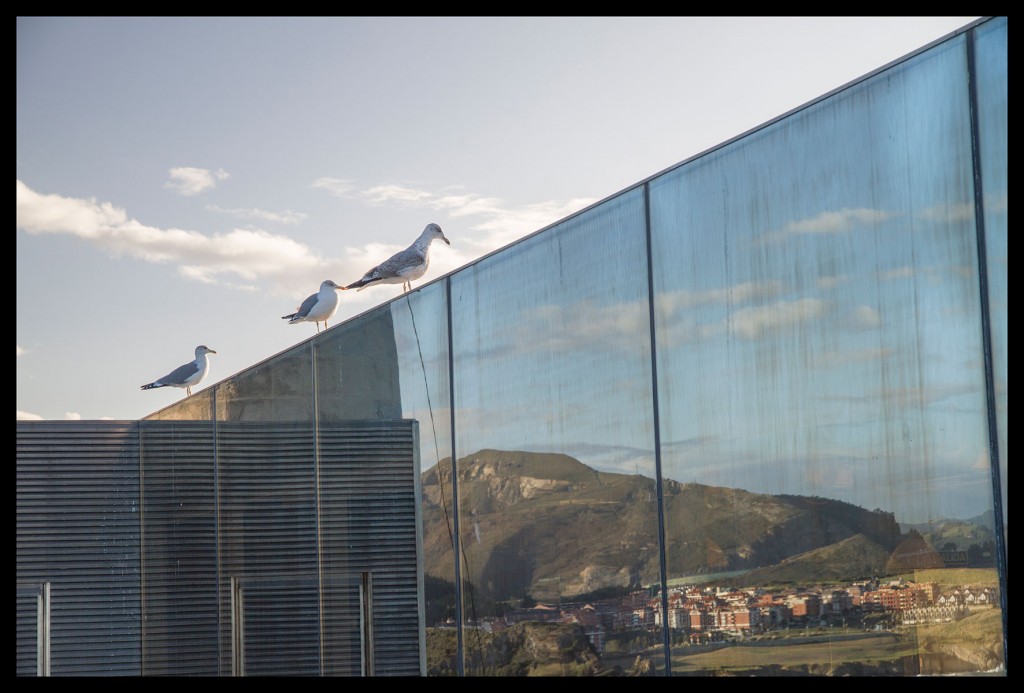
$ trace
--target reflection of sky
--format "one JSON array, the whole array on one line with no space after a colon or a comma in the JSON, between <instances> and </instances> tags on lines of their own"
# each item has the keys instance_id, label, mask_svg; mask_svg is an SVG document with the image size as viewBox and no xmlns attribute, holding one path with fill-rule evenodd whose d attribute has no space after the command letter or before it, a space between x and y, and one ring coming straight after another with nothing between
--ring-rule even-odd
<instances>
[{"instance_id":1,"label":"reflection of sky","mask_svg":"<svg viewBox=\"0 0 1024 693\"><path fill-rule=\"evenodd\" d=\"M435 283L408 294L391 303L392 320L394 325L402 396L403 417L418 420L422 470L427 470L440 460L451 455L450 416L449 401L446 296L443 283Z\"/></svg>"},{"instance_id":2,"label":"reflection of sky","mask_svg":"<svg viewBox=\"0 0 1024 693\"><path fill-rule=\"evenodd\" d=\"M570 454L582 443L590 449L603 448L601 459L609 459L609 450L652 449L651 386L647 290L642 197L638 190L562 224L561 228L534 237L455 276L452 283L458 454L469 454L481 448L549 451ZM621 464L639 465L635 456L616 453L610 456ZM642 473L653 476L653 458L648 453Z\"/></svg>"},{"instance_id":3,"label":"reflection of sky","mask_svg":"<svg viewBox=\"0 0 1024 693\"><path fill-rule=\"evenodd\" d=\"M1004 17L979 31L976 43L978 73L981 77L977 85L979 108L982 173L985 189L985 236L989 270L988 279L989 308L991 317L992 365L996 387L996 406L999 435L998 445L1004 518L1006 522L1008 490L1007 483L1008 406L1007 397L1008 327L1008 231L1007 227L1008 185L1008 126L1007 122L1008 92L1007 69L1008 64L1007 21Z\"/></svg>"},{"instance_id":4,"label":"reflection of sky","mask_svg":"<svg viewBox=\"0 0 1024 693\"><path fill-rule=\"evenodd\" d=\"M968 116L955 53L947 50L918 63L912 80L899 72L869 88L855 88L701 161L652 186L654 246L664 264L656 268L658 324L677 326L658 335L664 473L671 478L778 493L802 493L838 498L916 519L979 513L991 506L988 476L976 463L986 447L971 179ZM689 447L696 440L715 442Z\"/></svg>"},{"instance_id":5,"label":"reflection of sky","mask_svg":"<svg viewBox=\"0 0 1024 693\"><path fill-rule=\"evenodd\" d=\"M651 213L663 473L666 478L765 492L824 496L894 512L901 521L979 514L991 507L971 179L968 116L959 51L944 49L917 58L910 77L902 69L847 91L651 182ZM654 475L648 303L642 190L636 189L452 276L452 299L458 455L489 448L567 453L600 470ZM431 344L427 364L435 418L444 407L442 455L449 454L444 296L434 297L419 297L427 317L417 322L421 343ZM419 357L411 344L401 344L404 406L423 415L427 390ZM395 304L396 330L408 340L409 312Z\"/></svg>"}]
</instances>

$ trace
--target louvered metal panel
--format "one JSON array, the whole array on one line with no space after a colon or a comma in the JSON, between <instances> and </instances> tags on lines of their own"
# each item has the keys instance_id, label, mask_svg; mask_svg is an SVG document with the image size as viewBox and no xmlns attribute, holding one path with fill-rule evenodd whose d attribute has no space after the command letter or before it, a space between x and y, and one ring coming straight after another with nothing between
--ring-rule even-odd
<instances>
[{"instance_id":1,"label":"louvered metal panel","mask_svg":"<svg viewBox=\"0 0 1024 693\"><path fill-rule=\"evenodd\" d=\"M138 422L17 421L16 523L18 600L17 675L36 675L36 602L30 595L43 583L50 582L50 673L55 676L96 675L137 675L141 673L140 594L140 545L138 457Z\"/></svg>"},{"instance_id":2,"label":"louvered metal panel","mask_svg":"<svg viewBox=\"0 0 1024 693\"><path fill-rule=\"evenodd\" d=\"M421 675L425 667L418 503L419 495L417 425L412 421L362 421L322 424L316 432L311 423L146 420L141 422L18 422L18 675L36 674L36 598L41 582L52 583L51 673L55 674L227 675L233 671L233 582L237 587L243 673L274 675Z\"/></svg>"},{"instance_id":3,"label":"louvered metal panel","mask_svg":"<svg viewBox=\"0 0 1024 693\"><path fill-rule=\"evenodd\" d=\"M143 508L142 535L143 595L143 671L145 675L170 676L215 676L222 673L219 667L216 518L214 477L215 463L214 424L206 421L158 421L141 421L141 479Z\"/></svg>"},{"instance_id":4,"label":"louvered metal panel","mask_svg":"<svg viewBox=\"0 0 1024 693\"><path fill-rule=\"evenodd\" d=\"M220 574L221 644L222 667L231 670L231 579L239 580L244 596L245 674L312 675L320 674L319 600L317 579L315 433L312 422L219 422L217 431Z\"/></svg>"},{"instance_id":5,"label":"louvered metal panel","mask_svg":"<svg viewBox=\"0 0 1024 693\"><path fill-rule=\"evenodd\" d=\"M417 520L419 494L417 421L351 421L320 424L320 457L321 546L324 575L356 575L366 572L372 576L373 655L375 675L421 675L423 666L421 562ZM333 641L327 644L343 651L348 644ZM334 596L331 589L325 588L325 601L329 603Z\"/></svg>"}]
</instances>

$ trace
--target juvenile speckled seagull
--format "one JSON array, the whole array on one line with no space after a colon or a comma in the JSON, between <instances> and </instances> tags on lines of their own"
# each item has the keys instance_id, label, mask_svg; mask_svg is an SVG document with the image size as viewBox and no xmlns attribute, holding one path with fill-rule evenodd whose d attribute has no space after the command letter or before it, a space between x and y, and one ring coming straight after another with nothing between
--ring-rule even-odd
<instances>
[{"instance_id":1,"label":"juvenile speckled seagull","mask_svg":"<svg viewBox=\"0 0 1024 693\"><path fill-rule=\"evenodd\" d=\"M195 360L179 367L168 374L148 384L141 386L142 390L171 386L186 389L186 395L191 397L191 386L200 384L208 373L209 367L208 355L218 353L204 345L200 345L195 348Z\"/></svg>"},{"instance_id":2,"label":"juvenile speckled seagull","mask_svg":"<svg viewBox=\"0 0 1024 693\"><path fill-rule=\"evenodd\" d=\"M404 292L411 290L411 281L418 279L426 273L429 265L429 251L433 240L441 240L450 246L450 242L445 236L440 226L435 223L429 223L413 244L366 272L362 278L344 288L361 290L369 286L380 284L402 284Z\"/></svg>"},{"instance_id":3,"label":"juvenile speckled seagull","mask_svg":"<svg viewBox=\"0 0 1024 693\"><path fill-rule=\"evenodd\" d=\"M332 280L326 280L321 283L318 293L313 294L305 299L294 313L281 317L288 320L290 325L302 322L315 322L319 334L319 322L324 322L324 329L327 329L327 320L334 316L340 303L337 291L343 289Z\"/></svg>"}]
</instances>

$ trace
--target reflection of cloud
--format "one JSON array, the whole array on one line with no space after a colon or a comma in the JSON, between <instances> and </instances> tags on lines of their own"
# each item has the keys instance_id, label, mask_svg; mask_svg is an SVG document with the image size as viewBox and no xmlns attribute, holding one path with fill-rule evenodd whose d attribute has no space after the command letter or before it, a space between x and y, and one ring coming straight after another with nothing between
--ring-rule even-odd
<instances>
[{"instance_id":1,"label":"reflection of cloud","mask_svg":"<svg viewBox=\"0 0 1024 693\"><path fill-rule=\"evenodd\" d=\"M193 196L212 188L216 186L216 181L226 179L230 175L221 169L215 172L206 169L191 167L179 167L170 169L169 173L171 180L164 187L175 190L184 196Z\"/></svg>"},{"instance_id":2,"label":"reflection of cloud","mask_svg":"<svg viewBox=\"0 0 1024 693\"><path fill-rule=\"evenodd\" d=\"M682 290L660 293L656 299L657 309L660 315L671 315L678 311L702 305L734 305L756 300L764 300L778 295L783 289L782 283L776 280L761 282L746 282L727 287L697 291Z\"/></svg>"},{"instance_id":3,"label":"reflection of cloud","mask_svg":"<svg viewBox=\"0 0 1024 693\"><path fill-rule=\"evenodd\" d=\"M781 230L766 233L761 236L761 241L767 243L780 242L795 236L834 234L847 232L860 225L868 225L879 224L897 215L881 210L876 210L865 208L844 208L837 211L828 211L822 212L815 216L791 222L785 225Z\"/></svg>"},{"instance_id":4,"label":"reflection of cloud","mask_svg":"<svg viewBox=\"0 0 1024 693\"><path fill-rule=\"evenodd\" d=\"M17 356L19 357L24 354L27 353L20 345L16 345L17 347Z\"/></svg>"},{"instance_id":5,"label":"reflection of cloud","mask_svg":"<svg viewBox=\"0 0 1024 693\"><path fill-rule=\"evenodd\" d=\"M851 315L851 324L854 329L863 330L878 328L882 322L877 311L868 306L862 305L858 305L853 311Z\"/></svg>"},{"instance_id":6,"label":"reflection of cloud","mask_svg":"<svg viewBox=\"0 0 1024 693\"><path fill-rule=\"evenodd\" d=\"M823 368L831 368L843 366L854 363L881 361L895 353L892 349L861 349L859 350L831 351L812 355L811 360L814 367Z\"/></svg>"},{"instance_id":7,"label":"reflection of cloud","mask_svg":"<svg viewBox=\"0 0 1024 693\"><path fill-rule=\"evenodd\" d=\"M1001 213L1007 211L1008 207L1008 194L985 194L983 203L987 212L994 213Z\"/></svg>"},{"instance_id":8,"label":"reflection of cloud","mask_svg":"<svg viewBox=\"0 0 1024 693\"><path fill-rule=\"evenodd\" d=\"M832 276L822 276L817 279L817 285L819 289L826 290L834 288L849 281L850 279L849 275L836 275Z\"/></svg>"},{"instance_id":9,"label":"reflection of cloud","mask_svg":"<svg viewBox=\"0 0 1024 693\"><path fill-rule=\"evenodd\" d=\"M979 391L977 385L947 385L945 386L898 388L885 388L878 391L874 396L880 400L886 401L900 407L910 407L927 406L956 396L973 394Z\"/></svg>"},{"instance_id":10,"label":"reflection of cloud","mask_svg":"<svg viewBox=\"0 0 1024 693\"><path fill-rule=\"evenodd\" d=\"M17 410L17 420L43 420L43 417L39 415L19 410Z\"/></svg>"},{"instance_id":11,"label":"reflection of cloud","mask_svg":"<svg viewBox=\"0 0 1024 693\"><path fill-rule=\"evenodd\" d=\"M959 449L920 446L880 445L873 449L819 446L808 452L796 451L790 456L776 456L771 453L772 444L758 435L755 440L710 442L682 458L662 454L665 479L743 489L756 493L810 495L826 496L868 508L879 508L896 513L897 521L903 522L915 517L926 517L938 498L948 504L940 514L967 518L980 513L991 500L990 469L970 466ZM750 443L750 449L745 449L743 443Z\"/></svg>"},{"instance_id":12,"label":"reflection of cloud","mask_svg":"<svg viewBox=\"0 0 1024 693\"><path fill-rule=\"evenodd\" d=\"M598 471L628 474L640 474L651 477L655 475L653 450L622 446L597 444L581 442L560 443L556 447L551 444L527 444L520 447L523 451L565 454Z\"/></svg>"},{"instance_id":13,"label":"reflection of cloud","mask_svg":"<svg viewBox=\"0 0 1024 693\"><path fill-rule=\"evenodd\" d=\"M972 222L974 217L974 208L973 203L958 203L954 204L941 204L922 210L920 214L921 218L928 221L933 221L951 223Z\"/></svg>"},{"instance_id":14,"label":"reflection of cloud","mask_svg":"<svg viewBox=\"0 0 1024 693\"><path fill-rule=\"evenodd\" d=\"M895 407L916 410L953 398L966 395L976 395L980 388L976 385L940 385L927 387L879 388L866 394L846 395L833 395L821 397L825 401L844 402L867 405L873 410L884 410ZM852 360L846 356L861 355L865 361L876 357L875 353L871 349L857 352L833 352L836 359ZM877 358L885 358L899 352L888 350L882 350L877 353ZM816 365L830 365L819 361Z\"/></svg>"},{"instance_id":15,"label":"reflection of cloud","mask_svg":"<svg viewBox=\"0 0 1024 693\"><path fill-rule=\"evenodd\" d=\"M64 416L64 420L81 420L81 415L75 412L66 412Z\"/></svg>"},{"instance_id":16,"label":"reflection of cloud","mask_svg":"<svg viewBox=\"0 0 1024 693\"><path fill-rule=\"evenodd\" d=\"M210 204L205 207L207 210L217 212L244 219L255 219L285 224L295 224L300 223L308 218L307 214L287 210L283 212L272 212L255 208L247 209L243 208L227 209Z\"/></svg>"},{"instance_id":17,"label":"reflection of cloud","mask_svg":"<svg viewBox=\"0 0 1024 693\"><path fill-rule=\"evenodd\" d=\"M743 308L735 311L726 319L715 324L707 325L701 328L701 335L710 336L728 330L746 339L756 339L785 327L797 325L818 319L824 315L826 303L819 299L806 298L793 301L780 301L768 306Z\"/></svg>"},{"instance_id":18,"label":"reflection of cloud","mask_svg":"<svg viewBox=\"0 0 1024 693\"><path fill-rule=\"evenodd\" d=\"M525 353L541 351L568 353L578 353L584 344L586 349L620 351L624 353L634 353L638 344L645 344L649 334L648 310L646 301L633 301L602 305L587 300L567 305L555 304L531 308L508 322L491 335L485 347L473 348L477 357L491 358L510 353Z\"/></svg>"},{"instance_id":19,"label":"reflection of cloud","mask_svg":"<svg viewBox=\"0 0 1024 693\"><path fill-rule=\"evenodd\" d=\"M983 448L976 456L971 466L971 469L983 471L991 471L991 458L988 450Z\"/></svg>"},{"instance_id":20,"label":"reflection of cloud","mask_svg":"<svg viewBox=\"0 0 1024 693\"><path fill-rule=\"evenodd\" d=\"M897 268L879 273L880 279L885 280L891 280L907 278L912 278L914 275L914 268L907 266Z\"/></svg>"},{"instance_id":21,"label":"reflection of cloud","mask_svg":"<svg viewBox=\"0 0 1024 693\"><path fill-rule=\"evenodd\" d=\"M517 331L521 336L518 341L521 346L526 345L536 348L578 349L581 342L591 346L608 345L614 348L635 349L638 336L645 337L649 334L648 314L645 303L636 301L597 306L588 300L570 305L550 305L533 310L524 316L525 326L517 325Z\"/></svg>"}]
</instances>

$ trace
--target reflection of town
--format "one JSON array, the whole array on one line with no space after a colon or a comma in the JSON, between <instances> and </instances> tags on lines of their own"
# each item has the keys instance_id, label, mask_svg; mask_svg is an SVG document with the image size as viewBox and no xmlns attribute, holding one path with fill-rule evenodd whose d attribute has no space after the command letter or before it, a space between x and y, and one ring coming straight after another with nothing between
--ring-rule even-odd
<instances>
[{"instance_id":1,"label":"reflection of town","mask_svg":"<svg viewBox=\"0 0 1024 693\"><path fill-rule=\"evenodd\" d=\"M761 589L685 586L670 589L668 597L668 626L693 644L739 640L785 630L827 627L867 630L881 630L907 625L956 621L980 609L998 608L998 594L995 588L962 586L942 592L936 582L919 583L897 580L884 582L870 580L839 586L771 592ZM606 636L618 632L661 629L661 597L648 590L639 590L617 598L578 603L542 604L514 609L497 618L482 619L469 625L495 633L518 623L530 621L573 623L580 624L597 652L603 652Z\"/></svg>"}]
</instances>

